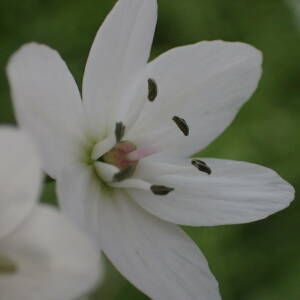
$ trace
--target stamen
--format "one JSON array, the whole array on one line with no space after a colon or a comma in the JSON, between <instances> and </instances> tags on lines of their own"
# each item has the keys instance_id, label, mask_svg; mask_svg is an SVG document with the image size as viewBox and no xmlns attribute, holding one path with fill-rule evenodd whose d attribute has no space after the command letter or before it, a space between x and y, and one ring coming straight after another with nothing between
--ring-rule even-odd
<instances>
[{"instance_id":1,"label":"stamen","mask_svg":"<svg viewBox=\"0 0 300 300\"><path fill-rule=\"evenodd\" d=\"M184 119L177 116L174 116L172 120L175 122L178 127L183 133L186 136L190 135L189 134L189 128L185 120Z\"/></svg>"},{"instance_id":2,"label":"stamen","mask_svg":"<svg viewBox=\"0 0 300 300\"><path fill-rule=\"evenodd\" d=\"M148 79L148 100L152 102L156 99L158 92L158 90L156 82L152 79L150 79L152 78Z\"/></svg>"},{"instance_id":3,"label":"stamen","mask_svg":"<svg viewBox=\"0 0 300 300\"><path fill-rule=\"evenodd\" d=\"M151 155L158 151L157 150L155 147L143 147L145 148L138 149L132 152L127 155L127 159L129 159L131 161L137 161L141 159Z\"/></svg>"},{"instance_id":4,"label":"stamen","mask_svg":"<svg viewBox=\"0 0 300 300\"><path fill-rule=\"evenodd\" d=\"M199 169L197 170L207 173L209 176L212 172L211 170L206 163L202 161L197 159L193 159L191 162L191 164L197 168Z\"/></svg>"},{"instance_id":5,"label":"stamen","mask_svg":"<svg viewBox=\"0 0 300 300\"><path fill-rule=\"evenodd\" d=\"M117 122L116 125L115 130L116 142L119 143L122 139L124 137L125 131L126 126L122 124L124 123L120 122Z\"/></svg>"},{"instance_id":6,"label":"stamen","mask_svg":"<svg viewBox=\"0 0 300 300\"><path fill-rule=\"evenodd\" d=\"M151 188L151 192L152 190L153 194L158 195L166 195L175 190L173 189L175 188L166 187L168 186L158 185L152 185Z\"/></svg>"},{"instance_id":7,"label":"stamen","mask_svg":"<svg viewBox=\"0 0 300 300\"><path fill-rule=\"evenodd\" d=\"M136 167L135 165L129 165L129 166L123 169L119 172L113 176L113 181L118 182L122 181L132 176Z\"/></svg>"}]
</instances>

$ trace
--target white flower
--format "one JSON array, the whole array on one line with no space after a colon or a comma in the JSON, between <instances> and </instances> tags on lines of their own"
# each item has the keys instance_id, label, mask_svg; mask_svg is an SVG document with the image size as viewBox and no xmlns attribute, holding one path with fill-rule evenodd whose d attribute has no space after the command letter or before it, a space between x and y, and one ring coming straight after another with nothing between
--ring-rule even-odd
<instances>
[{"instance_id":1,"label":"white flower","mask_svg":"<svg viewBox=\"0 0 300 300\"><path fill-rule=\"evenodd\" d=\"M273 213L286 207L293 198L293 188L271 170L253 164L215 159L192 160L187 158L207 145L221 133L231 122L241 106L255 90L261 74L261 53L251 46L241 43L232 43L220 41L204 42L174 49L147 64L156 22L156 0L120 0L104 22L97 35L88 58L83 81L82 100L75 82L65 64L56 52L45 46L34 44L24 45L12 58L7 69L18 121L21 126L31 132L39 146L44 159L44 169L49 175L57 180L58 192L62 209L72 217L96 239L104 252L124 276L152 299L200 299L211 300L220 299L217 283L209 270L206 260L192 241L176 224L193 225L215 225L248 222L264 218Z\"/></svg>"},{"instance_id":2,"label":"white flower","mask_svg":"<svg viewBox=\"0 0 300 300\"><path fill-rule=\"evenodd\" d=\"M99 275L99 255L96 249L82 233L77 230L56 210L45 205L40 205L36 203L42 180L40 161L30 139L22 132L12 128L1 126L0 131L1 146L0 151L0 284L0 299L7 300L68 300L81 295L94 285Z\"/></svg>"}]
</instances>

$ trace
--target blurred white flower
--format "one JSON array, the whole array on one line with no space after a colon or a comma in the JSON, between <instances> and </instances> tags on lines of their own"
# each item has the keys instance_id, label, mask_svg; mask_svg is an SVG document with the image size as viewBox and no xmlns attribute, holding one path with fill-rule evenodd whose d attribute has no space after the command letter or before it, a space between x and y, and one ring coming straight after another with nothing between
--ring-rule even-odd
<instances>
[{"instance_id":1,"label":"blurred white flower","mask_svg":"<svg viewBox=\"0 0 300 300\"><path fill-rule=\"evenodd\" d=\"M45 205L38 205L36 202L41 185L42 176L40 162L30 139L22 132L12 128L1 126L0 131L1 146L0 151L0 192L1 196L0 203L0 299L7 300L68 300L83 294L94 285L99 277L99 252L92 245L85 235L77 230L56 210Z\"/></svg>"},{"instance_id":2,"label":"blurred white flower","mask_svg":"<svg viewBox=\"0 0 300 300\"><path fill-rule=\"evenodd\" d=\"M287 0L287 4L288 4L294 17L294 20L299 30L300 30L300 0Z\"/></svg>"},{"instance_id":3,"label":"blurred white flower","mask_svg":"<svg viewBox=\"0 0 300 300\"><path fill-rule=\"evenodd\" d=\"M231 122L241 106L255 90L261 74L261 53L249 45L219 41L205 42L174 49L147 64L157 17L157 0L120 0L104 22L97 35L89 55L84 75L82 98L74 80L62 59L55 51L43 45L31 44L25 45L11 58L8 68L8 74L18 121L20 125L30 131L38 144L44 160L44 170L57 181L57 187L62 209L74 219L96 239L105 253L123 275L152 299L200 299L211 300L220 299L217 283L210 271L205 259L195 244L176 224L193 225L215 225L248 222L261 219L288 206L293 197L293 188L271 170L253 164L215 159L189 159L188 157L206 146L220 134Z\"/></svg>"}]
</instances>

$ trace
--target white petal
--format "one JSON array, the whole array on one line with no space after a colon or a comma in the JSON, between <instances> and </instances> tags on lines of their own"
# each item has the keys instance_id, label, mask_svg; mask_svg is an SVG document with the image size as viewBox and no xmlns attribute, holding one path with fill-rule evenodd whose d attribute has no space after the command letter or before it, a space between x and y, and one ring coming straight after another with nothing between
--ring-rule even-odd
<instances>
[{"instance_id":1,"label":"white petal","mask_svg":"<svg viewBox=\"0 0 300 300\"><path fill-rule=\"evenodd\" d=\"M157 15L157 5L156 0L119 0L104 22L97 34L89 55L84 76L83 85L83 94L84 104L91 118L93 119L95 128L101 128L105 125L112 127L118 120L118 111L122 111L122 99L135 80L140 71L144 69L146 66L150 51L156 23Z\"/></svg>"},{"instance_id":2,"label":"white petal","mask_svg":"<svg viewBox=\"0 0 300 300\"><path fill-rule=\"evenodd\" d=\"M163 221L149 214L124 195L120 193L115 195L114 199L106 198L101 204L101 216L99 219L99 226L102 248L104 252L122 274L138 288L146 294L152 299L162 300L166 299L181 300L183 299L188 300L200 299L211 300L220 299L217 282L215 280L208 267L206 260L192 240L177 226Z\"/></svg>"},{"instance_id":3,"label":"white petal","mask_svg":"<svg viewBox=\"0 0 300 300\"><path fill-rule=\"evenodd\" d=\"M253 164L228 160L210 159L200 159L206 162L212 171L211 176L198 170L196 167L192 166L190 160L181 160L173 164L175 172L173 172L171 167L165 167L166 171L172 171L168 174L159 175L162 168L158 168L158 173L151 167L147 170L146 162L144 165L144 172L140 171L140 176L144 176L146 180L154 182L156 184L166 185L175 189L174 191L165 196L156 196L152 194L137 190L130 190L130 195L144 208L151 213L166 220L179 224L198 226L206 226L249 222L265 218L271 214L286 208L294 198L294 189L275 172L267 168ZM150 159L147 163L151 166ZM162 166L167 165L163 162Z\"/></svg>"},{"instance_id":4,"label":"white petal","mask_svg":"<svg viewBox=\"0 0 300 300\"><path fill-rule=\"evenodd\" d=\"M98 226L99 212L99 194L101 188L104 191L108 189L104 182L101 182L99 177L97 176L93 167L92 166L88 167L85 165L80 165L74 164L74 165L66 167L63 170L59 175L56 182L56 186L58 198L62 211L75 222L99 244Z\"/></svg>"},{"instance_id":5,"label":"white petal","mask_svg":"<svg viewBox=\"0 0 300 300\"><path fill-rule=\"evenodd\" d=\"M79 144L83 136L83 113L80 95L75 82L67 67L57 52L45 46L32 43L24 46L13 55L9 62L7 70L15 109L18 121L20 125L31 133L37 142L41 152L44 164L45 171L53 177L63 165L78 158L80 150Z\"/></svg>"},{"instance_id":6,"label":"white petal","mask_svg":"<svg viewBox=\"0 0 300 300\"><path fill-rule=\"evenodd\" d=\"M103 155L114 147L116 143L116 139L114 135L109 135L108 137L103 140L102 140L95 145L93 149L91 154L91 158L92 160L96 160L100 158Z\"/></svg>"},{"instance_id":7,"label":"white petal","mask_svg":"<svg viewBox=\"0 0 300 300\"><path fill-rule=\"evenodd\" d=\"M113 165L101 162L97 161L99 162L94 163L94 166L95 170L100 177L101 178L106 182L110 182L114 180L113 179L114 175L121 171L120 170L120 169Z\"/></svg>"},{"instance_id":8,"label":"white petal","mask_svg":"<svg viewBox=\"0 0 300 300\"><path fill-rule=\"evenodd\" d=\"M182 230L177 226L163 221L149 214L141 208L133 201L128 199L124 193L105 189L99 182L93 179L92 170L77 169L77 173L67 169L58 180L58 193L62 208L76 221L87 226L92 235L100 237L100 246L123 275L152 299L160 300L171 299L177 300L200 299L211 300L220 299L217 283L209 270L206 260L196 246Z\"/></svg>"},{"instance_id":9,"label":"white petal","mask_svg":"<svg viewBox=\"0 0 300 300\"><path fill-rule=\"evenodd\" d=\"M149 191L150 191L151 186L152 185L147 182L136 178L128 178L130 179L126 179L120 182L114 182L110 184L110 186L118 188L122 188L127 189L129 188L138 189Z\"/></svg>"},{"instance_id":10,"label":"white petal","mask_svg":"<svg viewBox=\"0 0 300 300\"><path fill-rule=\"evenodd\" d=\"M158 89L158 96L154 102L147 101L134 127L126 138L139 145L147 145L156 146L173 153L186 156L193 154L206 146L222 132L231 122L241 106L254 92L261 74L261 52L246 44L217 41L212 42L203 42L193 45L174 49L162 55L149 64L145 80L150 77L156 81ZM172 119L175 115L186 120L190 130L190 135L186 138ZM142 100L141 91L138 91L136 97ZM141 86L142 91L145 86Z\"/></svg>"},{"instance_id":11,"label":"white petal","mask_svg":"<svg viewBox=\"0 0 300 300\"><path fill-rule=\"evenodd\" d=\"M99 253L85 236L74 228L62 215L52 208L44 206L39 206L33 211L31 216L12 234L1 240L0 247L0 253L10 258L16 265L18 269L16 273L9 276L1 275L0 280L0 298L12 300L69 300L84 293L95 284L99 276L99 264L100 260Z\"/></svg>"},{"instance_id":12,"label":"white petal","mask_svg":"<svg viewBox=\"0 0 300 300\"><path fill-rule=\"evenodd\" d=\"M23 132L11 127L0 126L0 139L1 143L0 152L0 239L12 231L26 218L33 208L37 200L38 195L42 178L41 167L41 163L33 144L32 140Z\"/></svg>"}]
</instances>

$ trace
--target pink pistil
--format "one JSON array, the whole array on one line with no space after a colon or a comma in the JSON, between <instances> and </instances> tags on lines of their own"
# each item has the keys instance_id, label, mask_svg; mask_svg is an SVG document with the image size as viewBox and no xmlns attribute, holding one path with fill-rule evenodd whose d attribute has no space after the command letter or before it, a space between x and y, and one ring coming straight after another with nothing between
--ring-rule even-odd
<instances>
[{"instance_id":1,"label":"pink pistil","mask_svg":"<svg viewBox=\"0 0 300 300\"><path fill-rule=\"evenodd\" d=\"M129 159L131 161L137 161L153 154L157 152L157 149L154 147L143 147L145 148L138 149L131 152L127 155L127 159Z\"/></svg>"},{"instance_id":2,"label":"pink pistil","mask_svg":"<svg viewBox=\"0 0 300 300\"><path fill-rule=\"evenodd\" d=\"M121 169L127 168L127 167L131 166L135 167L138 163L139 160L157 152L157 149L153 147L146 147L139 149L132 143L128 141L123 141L116 144L111 150L107 152L101 157L101 161L116 166Z\"/></svg>"}]
</instances>

